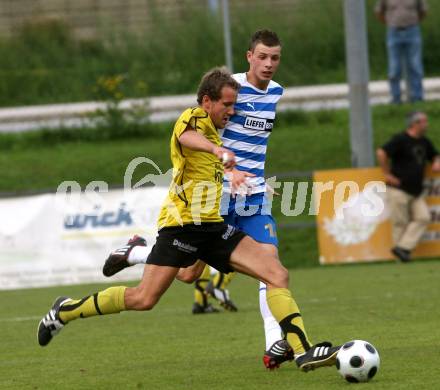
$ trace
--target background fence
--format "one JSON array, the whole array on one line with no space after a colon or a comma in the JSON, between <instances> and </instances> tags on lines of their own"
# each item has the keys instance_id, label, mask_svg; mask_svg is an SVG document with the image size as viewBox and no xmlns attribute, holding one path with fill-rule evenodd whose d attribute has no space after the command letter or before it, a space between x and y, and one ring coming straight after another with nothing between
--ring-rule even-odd
<instances>
[{"instance_id":1,"label":"background fence","mask_svg":"<svg viewBox=\"0 0 440 390\"><path fill-rule=\"evenodd\" d=\"M225 63L221 0L76 0L0 0L0 106L18 106L36 104L103 100L104 96L97 90L101 79L121 80L117 91L127 98L194 93L202 73L208 69ZM275 79L285 86L298 86L346 82L343 0L229 0L234 72L247 69L245 54L250 36L256 29L267 28L275 30L280 36L284 46L282 62ZM386 78L385 27L374 18L373 7L376 0L366 0L371 80L382 80ZM424 60L427 77L438 76L440 67L440 2L431 1L428 17L423 23Z\"/></svg>"}]
</instances>

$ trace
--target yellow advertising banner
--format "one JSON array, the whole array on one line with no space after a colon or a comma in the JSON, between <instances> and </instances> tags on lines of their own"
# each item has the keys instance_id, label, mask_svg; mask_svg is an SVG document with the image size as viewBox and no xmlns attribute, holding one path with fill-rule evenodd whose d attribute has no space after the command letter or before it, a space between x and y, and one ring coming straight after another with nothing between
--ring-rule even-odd
<instances>
[{"instance_id":1,"label":"yellow advertising banner","mask_svg":"<svg viewBox=\"0 0 440 390\"><path fill-rule=\"evenodd\" d=\"M365 168L363 169L345 169L314 172L314 181L313 188L315 212L317 217L317 231L321 265L326 264L394 260L390 250L393 246L391 230L386 203L386 188L382 171L378 168ZM440 257L440 175L428 171L425 182L427 194L427 200L431 213L431 222L420 243L413 253L413 257Z\"/></svg>"}]
</instances>

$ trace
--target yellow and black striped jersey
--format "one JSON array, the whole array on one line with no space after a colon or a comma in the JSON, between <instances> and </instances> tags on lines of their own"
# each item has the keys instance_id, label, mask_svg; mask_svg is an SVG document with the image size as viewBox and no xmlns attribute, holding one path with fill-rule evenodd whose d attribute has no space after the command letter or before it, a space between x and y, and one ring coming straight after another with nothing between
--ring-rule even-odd
<instances>
[{"instance_id":1,"label":"yellow and black striped jersey","mask_svg":"<svg viewBox=\"0 0 440 390\"><path fill-rule=\"evenodd\" d=\"M185 110L176 122L171 139L171 159L173 167L173 177L168 194L160 213L158 223L158 228L188 224L198 224L204 222L222 222L223 219L220 214L220 200L222 191L223 173L223 165L216 156L210 153L191 150L180 144L179 137L189 127L196 130L210 141L218 146L222 145L218 132L206 111L198 107Z\"/></svg>"}]
</instances>

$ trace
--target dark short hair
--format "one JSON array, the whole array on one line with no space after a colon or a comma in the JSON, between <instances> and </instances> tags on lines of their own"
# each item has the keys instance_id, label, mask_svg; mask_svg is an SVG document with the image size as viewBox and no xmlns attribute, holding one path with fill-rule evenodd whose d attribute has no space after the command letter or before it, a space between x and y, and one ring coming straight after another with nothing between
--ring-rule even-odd
<instances>
[{"instance_id":1,"label":"dark short hair","mask_svg":"<svg viewBox=\"0 0 440 390\"><path fill-rule=\"evenodd\" d=\"M240 84L234 79L229 71L224 67L218 67L210 70L203 76L197 91L197 100L198 104L202 103L203 96L207 95L210 99L214 101L218 101L221 97L221 92L223 87L228 86L237 91L240 89Z\"/></svg>"},{"instance_id":2,"label":"dark short hair","mask_svg":"<svg viewBox=\"0 0 440 390\"><path fill-rule=\"evenodd\" d=\"M412 126L413 124L418 122L421 118L422 116L426 116L426 113L425 113L421 111L413 111L408 114L406 118L406 123L408 128Z\"/></svg>"},{"instance_id":3,"label":"dark short hair","mask_svg":"<svg viewBox=\"0 0 440 390\"><path fill-rule=\"evenodd\" d=\"M268 47L281 46L281 42L278 36L275 32L266 29L262 29L255 32L251 37L249 45L249 51L253 51L257 45L257 44L261 43Z\"/></svg>"}]
</instances>

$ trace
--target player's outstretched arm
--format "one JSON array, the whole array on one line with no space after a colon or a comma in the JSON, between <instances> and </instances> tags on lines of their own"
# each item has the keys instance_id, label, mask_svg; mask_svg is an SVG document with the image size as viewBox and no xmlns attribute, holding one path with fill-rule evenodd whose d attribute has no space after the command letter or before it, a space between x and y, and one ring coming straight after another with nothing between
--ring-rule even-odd
<instances>
[{"instance_id":1,"label":"player's outstretched arm","mask_svg":"<svg viewBox=\"0 0 440 390\"><path fill-rule=\"evenodd\" d=\"M201 134L196 131L191 129L187 129L186 131L181 134L179 138L179 142L184 146L192 150L204 152L211 153L217 156L223 163L226 169L232 169L235 165L235 154L229 150L225 148L216 145L210 141Z\"/></svg>"},{"instance_id":2,"label":"player's outstretched arm","mask_svg":"<svg viewBox=\"0 0 440 390\"><path fill-rule=\"evenodd\" d=\"M228 175L229 182L231 183L231 188L233 196L237 194L245 196L250 193L253 187L248 183L248 178L255 177L255 175L249 172L243 171L238 170L234 168L229 170L225 168L225 175Z\"/></svg>"}]
</instances>

